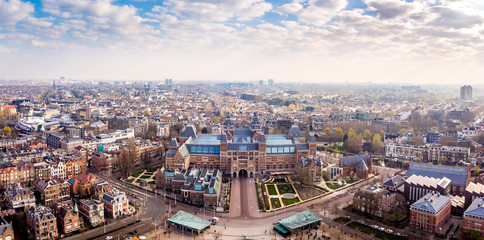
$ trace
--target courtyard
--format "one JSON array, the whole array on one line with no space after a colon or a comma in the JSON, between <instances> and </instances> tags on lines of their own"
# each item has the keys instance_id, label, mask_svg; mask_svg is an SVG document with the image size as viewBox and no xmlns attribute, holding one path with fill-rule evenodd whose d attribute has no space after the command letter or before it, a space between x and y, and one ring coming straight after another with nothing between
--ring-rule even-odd
<instances>
[{"instance_id":1,"label":"courtyard","mask_svg":"<svg viewBox=\"0 0 484 240\"><path fill-rule=\"evenodd\" d=\"M313 185L299 183L291 181L289 176L278 176L276 177L272 177L265 181L256 183L259 200L259 206L262 211L269 211L276 210L317 198L329 192L323 188Z\"/></svg>"}]
</instances>

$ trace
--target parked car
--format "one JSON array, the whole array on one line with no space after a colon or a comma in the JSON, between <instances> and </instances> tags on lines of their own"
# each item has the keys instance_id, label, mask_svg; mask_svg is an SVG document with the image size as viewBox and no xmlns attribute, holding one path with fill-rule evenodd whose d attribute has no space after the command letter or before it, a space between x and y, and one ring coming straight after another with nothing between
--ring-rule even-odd
<instances>
[{"instance_id":1,"label":"parked car","mask_svg":"<svg viewBox=\"0 0 484 240\"><path fill-rule=\"evenodd\" d=\"M380 227L377 225L372 225L371 227L375 229L378 229Z\"/></svg>"},{"instance_id":2,"label":"parked car","mask_svg":"<svg viewBox=\"0 0 484 240\"><path fill-rule=\"evenodd\" d=\"M383 231L387 230L383 227L379 227L378 230Z\"/></svg>"},{"instance_id":3,"label":"parked car","mask_svg":"<svg viewBox=\"0 0 484 240\"><path fill-rule=\"evenodd\" d=\"M387 233L391 233L389 234L393 233L393 230L389 229L385 229L386 234Z\"/></svg>"}]
</instances>

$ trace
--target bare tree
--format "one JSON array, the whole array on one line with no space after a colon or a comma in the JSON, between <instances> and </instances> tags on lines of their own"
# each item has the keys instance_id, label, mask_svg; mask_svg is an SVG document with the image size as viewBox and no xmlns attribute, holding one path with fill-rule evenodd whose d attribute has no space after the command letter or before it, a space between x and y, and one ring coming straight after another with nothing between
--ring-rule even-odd
<instances>
[{"instance_id":1,"label":"bare tree","mask_svg":"<svg viewBox=\"0 0 484 240\"><path fill-rule=\"evenodd\" d=\"M130 171L133 167L134 166L134 162L131 160L129 151L125 150L124 149L118 157L119 167L119 168L123 178L127 178Z\"/></svg>"},{"instance_id":2,"label":"bare tree","mask_svg":"<svg viewBox=\"0 0 484 240\"><path fill-rule=\"evenodd\" d=\"M145 151L140 155L140 159L144 164L145 168L147 168L148 164L151 162L153 154L151 149L149 149Z\"/></svg>"}]
</instances>

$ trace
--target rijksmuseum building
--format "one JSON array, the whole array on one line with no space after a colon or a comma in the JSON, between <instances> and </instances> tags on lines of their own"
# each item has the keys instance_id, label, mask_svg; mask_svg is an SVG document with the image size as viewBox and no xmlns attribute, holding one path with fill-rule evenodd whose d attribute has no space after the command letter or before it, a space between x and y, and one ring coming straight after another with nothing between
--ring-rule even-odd
<instances>
[{"instance_id":1,"label":"rijksmuseum building","mask_svg":"<svg viewBox=\"0 0 484 240\"><path fill-rule=\"evenodd\" d=\"M194 168L201 169L217 169L238 178L239 174L246 174L252 177L256 173L279 172L295 170L298 165L308 165L308 161L315 161L312 166L321 164L320 158L316 157L317 145L314 137L311 137L306 141L304 134L298 127L294 125L289 129L287 134L281 135L263 135L260 124L257 118L254 118L251 124L251 128L235 129L229 118L224 124L222 134L207 134L197 135L197 131L193 125L188 125L180 132L180 136L178 140L174 139L170 142L169 149L166 156L166 169L177 169L181 170Z\"/></svg>"}]
</instances>

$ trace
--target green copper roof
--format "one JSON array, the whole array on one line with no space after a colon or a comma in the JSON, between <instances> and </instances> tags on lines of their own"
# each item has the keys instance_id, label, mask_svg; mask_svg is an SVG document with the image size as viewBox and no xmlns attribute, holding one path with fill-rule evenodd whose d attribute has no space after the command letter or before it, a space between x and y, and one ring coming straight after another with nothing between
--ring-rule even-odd
<instances>
[{"instance_id":1,"label":"green copper roof","mask_svg":"<svg viewBox=\"0 0 484 240\"><path fill-rule=\"evenodd\" d=\"M196 216L185 212L181 210L180 210L176 214L167 220L170 221L170 222L190 228L195 230L200 231L210 226L211 222L205 219Z\"/></svg>"},{"instance_id":2,"label":"green copper roof","mask_svg":"<svg viewBox=\"0 0 484 240\"><path fill-rule=\"evenodd\" d=\"M287 218L283 219L279 221L279 224L283 225L285 228L290 229L290 230L299 228L322 220L323 219L319 217L315 215L315 214L308 210L305 211L300 213L299 213Z\"/></svg>"}]
</instances>

